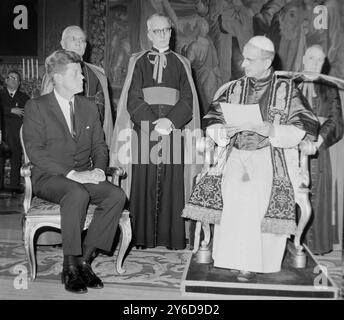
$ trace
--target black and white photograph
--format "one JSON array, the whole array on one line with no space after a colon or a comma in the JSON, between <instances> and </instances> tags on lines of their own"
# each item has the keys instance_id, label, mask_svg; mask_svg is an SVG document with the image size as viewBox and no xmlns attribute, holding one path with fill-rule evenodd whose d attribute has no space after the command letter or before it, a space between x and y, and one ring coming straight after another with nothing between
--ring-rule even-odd
<instances>
[{"instance_id":1,"label":"black and white photograph","mask_svg":"<svg viewBox=\"0 0 344 320\"><path fill-rule=\"evenodd\" d=\"M344 294L344 28L344 1L331 0L0 0L0 300L104 300L121 301L113 314L121 318L162 318L166 316L215 316L229 314L224 302L230 300L344 300Z\"/></svg>"}]
</instances>

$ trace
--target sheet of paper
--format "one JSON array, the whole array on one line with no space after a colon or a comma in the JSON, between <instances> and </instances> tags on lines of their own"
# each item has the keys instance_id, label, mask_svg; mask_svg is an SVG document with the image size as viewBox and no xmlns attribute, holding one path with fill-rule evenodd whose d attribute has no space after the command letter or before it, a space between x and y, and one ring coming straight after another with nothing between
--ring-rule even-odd
<instances>
[{"instance_id":1,"label":"sheet of paper","mask_svg":"<svg viewBox=\"0 0 344 320\"><path fill-rule=\"evenodd\" d=\"M260 111L259 104L248 104L246 105L240 104L220 103L221 107L226 123L231 126L239 126L246 123L252 123L256 125L263 124L263 120Z\"/></svg>"}]
</instances>

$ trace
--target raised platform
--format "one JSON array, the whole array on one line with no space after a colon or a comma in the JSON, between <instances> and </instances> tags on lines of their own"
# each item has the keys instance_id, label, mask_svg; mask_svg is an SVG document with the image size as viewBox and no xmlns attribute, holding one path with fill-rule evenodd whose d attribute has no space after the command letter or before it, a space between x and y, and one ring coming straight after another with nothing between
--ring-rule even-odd
<instances>
[{"instance_id":1,"label":"raised platform","mask_svg":"<svg viewBox=\"0 0 344 320\"><path fill-rule=\"evenodd\" d=\"M240 282L236 279L237 271L213 267L213 264L202 264L196 263L196 255L192 256L188 264L183 277L181 285L181 290L183 295L190 295L206 297L210 298L218 295L244 299L252 298L285 299L338 299L339 290L332 279L328 276L326 269L319 265L316 259L306 247L307 259L307 268L299 269L292 267L291 253L287 250L283 263L282 269L279 273L257 274L255 278L248 282Z\"/></svg>"}]
</instances>

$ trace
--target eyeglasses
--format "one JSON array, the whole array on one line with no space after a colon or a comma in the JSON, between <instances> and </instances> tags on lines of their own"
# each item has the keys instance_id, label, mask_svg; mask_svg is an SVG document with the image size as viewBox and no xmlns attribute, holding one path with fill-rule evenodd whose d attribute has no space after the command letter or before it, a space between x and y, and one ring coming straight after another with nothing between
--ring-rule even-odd
<instances>
[{"instance_id":1,"label":"eyeglasses","mask_svg":"<svg viewBox=\"0 0 344 320\"><path fill-rule=\"evenodd\" d=\"M6 77L6 79L11 79L12 80L19 81L19 78L18 78L14 76L9 75L9 76Z\"/></svg>"},{"instance_id":2,"label":"eyeglasses","mask_svg":"<svg viewBox=\"0 0 344 320\"><path fill-rule=\"evenodd\" d=\"M80 43L84 44L88 41L84 38L80 38L72 36L70 36L69 39L73 42L82 42Z\"/></svg>"},{"instance_id":3,"label":"eyeglasses","mask_svg":"<svg viewBox=\"0 0 344 320\"><path fill-rule=\"evenodd\" d=\"M160 29L150 30L155 34L153 35L160 36L164 34L166 34L170 32L171 32L171 27L166 27L162 29Z\"/></svg>"}]
</instances>

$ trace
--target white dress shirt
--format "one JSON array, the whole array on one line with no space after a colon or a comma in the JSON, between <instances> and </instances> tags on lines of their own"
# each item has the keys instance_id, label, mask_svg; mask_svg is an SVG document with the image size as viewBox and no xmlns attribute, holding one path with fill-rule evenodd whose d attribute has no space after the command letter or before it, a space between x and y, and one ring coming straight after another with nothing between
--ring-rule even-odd
<instances>
[{"instance_id":1,"label":"white dress shirt","mask_svg":"<svg viewBox=\"0 0 344 320\"><path fill-rule=\"evenodd\" d=\"M71 101L73 104L74 107L74 97L70 100L65 99L65 98L58 94L56 90L54 88L54 93L60 107L62 111L68 126L68 127L71 132L71 126L70 111L70 107L69 102Z\"/></svg>"},{"instance_id":2,"label":"white dress shirt","mask_svg":"<svg viewBox=\"0 0 344 320\"><path fill-rule=\"evenodd\" d=\"M71 126L70 111L70 107L69 102L71 101L73 104L74 107L74 95L73 98L70 100L68 100L63 97L57 93L55 89L54 88L54 93L60 107L62 111L68 126L68 127L71 132ZM66 176L68 178L73 180L72 177L73 173L75 173L75 170L71 170ZM105 172L103 170L99 168L95 168L95 170L98 170L103 173Z\"/></svg>"},{"instance_id":3,"label":"white dress shirt","mask_svg":"<svg viewBox=\"0 0 344 320\"><path fill-rule=\"evenodd\" d=\"M11 91L7 88L9 94L12 98L14 96L17 90L13 91Z\"/></svg>"}]
</instances>

